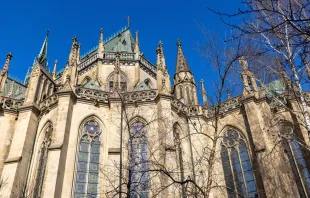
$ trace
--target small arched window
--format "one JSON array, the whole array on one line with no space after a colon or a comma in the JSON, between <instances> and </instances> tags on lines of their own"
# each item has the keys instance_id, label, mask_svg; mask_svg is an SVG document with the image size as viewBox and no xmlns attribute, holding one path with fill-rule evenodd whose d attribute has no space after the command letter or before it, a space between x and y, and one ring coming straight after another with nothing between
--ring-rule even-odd
<instances>
[{"instance_id":1,"label":"small arched window","mask_svg":"<svg viewBox=\"0 0 310 198\"><path fill-rule=\"evenodd\" d=\"M53 128L52 124L50 123L45 127L44 132L44 137L39 149L40 149L39 152L38 156L39 156L37 167L37 171L36 171L34 188L33 193L33 197L41 197L42 190L44 179L47 162L48 156L48 150L51 143L51 139Z\"/></svg>"},{"instance_id":2,"label":"small arched window","mask_svg":"<svg viewBox=\"0 0 310 198\"><path fill-rule=\"evenodd\" d=\"M99 178L100 158L100 138L101 130L100 126L98 122L92 119L92 120L88 121L82 126L81 131L81 137L79 143L79 150L77 158L77 167L76 176L74 198L86 197L98 197Z\"/></svg>"},{"instance_id":3,"label":"small arched window","mask_svg":"<svg viewBox=\"0 0 310 198\"><path fill-rule=\"evenodd\" d=\"M283 138L284 147L289 152L286 152L288 156L293 172L300 194L301 197L309 197L310 195L310 174L306 160L305 155L306 150L302 148L294 131L293 125L289 123L282 123L280 127L279 135Z\"/></svg>"},{"instance_id":4,"label":"small arched window","mask_svg":"<svg viewBox=\"0 0 310 198\"><path fill-rule=\"evenodd\" d=\"M145 127L141 122L137 122L132 125L130 132L129 146L130 156L130 168L129 172L130 186L130 191L131 197L136 198L140 197L147 198L149 197L149 179L148 156L148 142Z\"/></svg>"},{"instance_id":5,"label":"small arched window","mask_svg":"<svg viewBox=\"0 0 310 198\"><path fill-rule=\"evenodd\" d=\"M121 72L119 80L119 87L121 91L122 92L126 92L127 90L127 77L123 74ZM108 81L109 86L108 91L111 92L113 91L114 87L114 86L118 86L114 84L114 77L113 73L112 73L109 78Z\"/></svg>"},{"instance_id":6,"label":"small arched window","mask_svg":"<svg viewBox=\"0 0 310 198\"><path fill-rule=\"evenodd\" d=\"M240 133L232 129L230 129L225 132L222 142L221 155L224 172L225 179L228 197L254 197L252 198L258 197L258 194L256 184L253 173L251 162L244 138Z\"/></svg>"}]
</instances>

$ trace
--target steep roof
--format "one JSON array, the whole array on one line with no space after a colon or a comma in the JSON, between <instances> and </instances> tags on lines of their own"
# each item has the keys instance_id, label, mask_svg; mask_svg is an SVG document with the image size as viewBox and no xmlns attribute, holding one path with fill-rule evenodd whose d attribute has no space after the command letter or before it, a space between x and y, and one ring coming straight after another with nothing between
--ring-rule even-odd
<instances>
[{"instance_id":1,"label":"steep roof","mask_svg":"<svg viewBox=\"0 0 310 198\"><path fill-rule=\"evenodd\" d=\"M187 62L182 49L181 45L181 41L179 39L177 42L178 50L177 55L176 72L176 73L183 72L190 72L190 68Z\"/></svg>"},{"instance_id":2,"label":"steep roof","mask_svg":"<svg viewBox=\"0 0 310 198\"><path fill-rule=\"evenodd\" d=\"M134 51L134 46L135 42L129 28L127 27L126 27L121 30L115 33L106 40L104 42L104 51L109 52L122 52L133 53ZM81 56L81 59L83 59L88 56L90 56L93 54L97 53L98 46L96 46Z\"/></svg>"}]
</instances>

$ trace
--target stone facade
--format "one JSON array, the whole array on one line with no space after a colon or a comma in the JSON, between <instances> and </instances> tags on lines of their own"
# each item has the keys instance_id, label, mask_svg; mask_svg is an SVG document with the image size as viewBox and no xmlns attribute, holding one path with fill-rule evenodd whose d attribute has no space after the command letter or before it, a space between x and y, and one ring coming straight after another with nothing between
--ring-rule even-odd
<instances>
[{"instance_id":1,"label":"stone facade","mask_svg":"<svg viewBox=\"0 0 310 198\"><path fill-rule=\"evenodd\" d=\"M25 85L16 82L7 76L12 55L8 54L0 79L1 91L0 102L0 173L2 180L0 191L0 197L79 197L83 197L83 191L88 192L91 197L112 197L117 194L119 183L120 156L122 152L122 189L124 198L129 190L139 189L130 193L136 197L167 197L194 197L195 193L200 197L204 191L209 197L237 197L238 193L246 197L308 197L310 193L310 176L308 172L308 155L305 148L309 145L307 130L303 125L300 106L295 98L285 92L271 98L267 96L265 90L257 87L253 73L249 69L245 59L239 59L243 69L241 76L244 87L243 95L230 98L218 105L208 106L206 92L203 85L203 105L199 105L195 80L182 50L181 42L177 41L177 64L172 87L165 62L162 43L158 45L156 66L149 62L140 51L137 31L135 41L132 37L129 28L125 28L107 41L103 41L103 30L101 30L98 45L84 56L80 56L80 45L74 36L72 46L67 64L60 73L56 73L56 63L52 74L46 71L46 60L47 36L41 50L31 70L26 76ZM137 176L145 169L148 177L134 186L131 174ZM138 165L136 170L132 165L134 152L141 154L142 165ZM23 97L12 94L11 87L17 87L22 90ZM133 126L139 129L144 128L133 136ZM303 147L297 145L295 139L302 140ZM86 166L81 173L84 161Z\"/></svg>"}]
</instances>

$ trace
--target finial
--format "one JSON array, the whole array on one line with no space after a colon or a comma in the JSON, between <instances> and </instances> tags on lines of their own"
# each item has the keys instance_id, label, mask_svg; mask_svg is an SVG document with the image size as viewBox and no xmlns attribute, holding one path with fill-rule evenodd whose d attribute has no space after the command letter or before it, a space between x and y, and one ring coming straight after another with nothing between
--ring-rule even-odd
<instances>
[{"instance_id":1,"label":"finial","mask_svg":"<svg viewBox=\"0 0 310 198\"><path fill-rule=\"evenodd\" d=\"M11 60L11 59L13 56L11 52L10 51L7 55L7 59Z\"/></svg>"},{"instance_id":2,"label":"finial","mask_svg":"<svg viewBox=\"0 0 310 198\"><path fill-rule=\"evenodd\" d=\"M131 20L129 16L127 16L128 27L129 29L130 25Z\"/></svg>"},{"instance_id":3,"label":"finial","mask_svg":"<svg viewBox=\"0 0 310 198\"><path fill-rule=\"evenodd\" d=\"M50 31L51 30L47 29L46 34L47 38L49 35Z\"/></svg>"},{"instance_id":4,"label":"finial","mask_svg":"<svg viewBox=\"0 0 310 198\"><path fill-rule=\"evenodd\" d=\"M242 56L239 58L239 62L243 69L244 70L248 70L248 64L244 56Z\"/></svg>"},{"instance_id":5,"label":"finial","mask_svg":"<svg viewBox=\"0 0 310 198\"><path fill-rule=\"evenodd\" d=\"M226 87L226 92L228 101L230 98L231 100L230 91L228 88L228 87Z\"/></svg>"},{"instance_id":6,"label":"finial","mask_svg":"<svg viewBox=\"0 0 310 198\"><path fill-rule=\"evenodd\" d=\"M136 53L140 53L139 37L138 31L137 29L136 32L136 39L134 48L134 52Z\"/></svg>"},{"instance_id":7,"label":"finial","mask_svg":"<svg viewBox=\"0 0 310 198\"><path fill-rule=\"evenodd\" d=\"M158 46L160 48L162 48L163 43L160 39Z\"/></svg>"},{"instance_id":8,"label":"finial","mask_svg":"<svg viewBox=\"0 0 310 198\"><path fill-rule=\"evenodd\" d=\"M179 38L177 41L177 46L180 47L181 47L181 42Z\"/></svg>"},{"instance_id":9,"label":"finial","mask_svg":"<svg viewBox=\"0 0 310 198\"><path fill-rule=\"evenodd\" d=\"M103 33L103 28L100 28L100 33Z\"/></svg>"},{"instance_id":10,"label":"finial","mask_svg":"<svg viewBox=\"0 0 310 198\"><path fill-rule=\"evenodd\" d=\"M75 35L72 39L75 44L77 41L77 37Z\"/></svg>"}]
</instances>

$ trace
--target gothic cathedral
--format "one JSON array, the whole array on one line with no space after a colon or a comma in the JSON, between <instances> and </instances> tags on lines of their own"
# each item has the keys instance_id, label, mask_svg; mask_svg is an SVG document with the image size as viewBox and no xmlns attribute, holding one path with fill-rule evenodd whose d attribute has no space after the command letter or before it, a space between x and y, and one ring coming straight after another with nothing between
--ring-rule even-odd
<instances>
[{"instance_id":1,"label":"gothic cathedral","mask_svg":"<svg viewBox=\"0 0 310 198\"><path fill-rule=\"evenodd\" d=\"M48 70L47 61L48 34L41 49L23 83L15 80L8 75L12 53L8 53L0 77L0 196L4 198L27 197L65 198L129 197L137 198L162 197L254 197L310 197L310 158L300 140L309 146L307 130L301 123L301 117L292 112L299 112L298 101L289 97L285 92L267 91L256 85L256 81L244 58L240 58L239 62L243 69L241 77L244 88L243 94L226 100L219 105L209 105L203 79L201 81L203 104L198 103L197 83L182 49L181 41L177 41L176 50L176 70L171 83L165 60L163 45L160 41L156 50L156 65L152 64L140 50L138 33L133 37L128 26L105 41L101 28L98 45L83 56L79 54L81 45L74 36L67 64L57 73L57 60L51 74ZM286 80L280 79L268 87L275 87ZM271 93L275 97L267 97Z\"/></svg>"}]
</instances>

